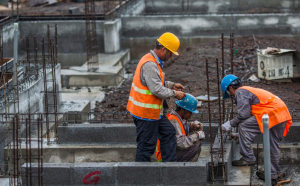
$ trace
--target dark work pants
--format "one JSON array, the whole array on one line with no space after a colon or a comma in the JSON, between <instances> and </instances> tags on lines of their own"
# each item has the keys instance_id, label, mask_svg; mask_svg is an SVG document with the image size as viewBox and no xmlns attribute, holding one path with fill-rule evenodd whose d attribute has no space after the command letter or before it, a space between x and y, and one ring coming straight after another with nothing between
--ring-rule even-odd
<instances>
[{"instance_id":1,"label":"dark work pants","mask_svg":"<svg viewBox=\"0 0 300 186\"><path fill-rule=\"evenodd\" d=\"M183 150L179 149L177 149L177 161L180 162L190 162L194 160L194 159L198 160L199 155L201 151L201 141L197 141L194 145L188 148Z\"/></svg>"},{"instance_id":2,"label":"dark work pants","mask_svg":"<svg viewBox=\"0 0 300 186\"><path fill-rule=\"evenodd\" d=\"M256 161L251 145L253 142L255 137L259 134L261 134L257 121L254 115L239 124L239 134L240 152L243 157L244 160L249 162L252 161L252 162ZM270 131L270 146L271 168L271 175L272 179L277 179L278 175L280 172L279 159L280 161L280 149L279 145L281 141L283 138L283 133L285 128L286 122L285 122L278 124L271 128Z\"/></svg>"},{"instance_id":3,"label":"dark work pants","mask_svg":"<svg viewBox=\"0 0 300 186\"><path fill-rule=\"evenodd\" d=\"M158 138L160 141L160 146L162 158L162 162L172 162L176 161L176 133L175 129L165 115L159 120L155 121L147 121L138 119L133 117L134 122L136 126L136 136L137 134L136 142L137 140L136 161L139 162L150 162L150 158L155 151Z\"/></svg>"}]
</instances>

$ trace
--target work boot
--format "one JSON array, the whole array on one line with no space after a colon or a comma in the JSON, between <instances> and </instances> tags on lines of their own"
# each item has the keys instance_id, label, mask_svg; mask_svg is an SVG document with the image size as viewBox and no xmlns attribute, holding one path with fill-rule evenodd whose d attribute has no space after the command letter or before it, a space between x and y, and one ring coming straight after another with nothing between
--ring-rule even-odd
<instances>
[{"instance_id":1,"label":"work boot","mask_svg":"<svg viewBox=\"0 0 300 186\"><path fill-rule=\"evenodd\" d=\"M265 178L264 169L261 169L257 171L256 174L259 179L264 180L265 180ZM286 175L283 171L282 173L278 174L278 178L279 180L283 179Z\"/></svg>"},{"instance_id":2,"label":"work boot","mask_svg":"<svg viewBox=\"0 0 300 186\"><path fill-rule=\"evenodd\" d=\"M240 160L236 160L232 161L232 166L250 166L255 165L256 162L254 161L249 162L244 160L243 159L242 157Z\"/></svg>"},{"instance_id":3,"label":"work boot","mask_svg":"<svg viewBox=\"0 0 300 186\"><path fill-rule=\"evenodd\" d=\"M277 186L277 179L272 179L271 182L272 186Z\"/></svg>"},{"instance_id":4,"label":"work boot","mask_svg":"<svg viewBox=\"0 0 300 186\"><path fill-rule=\"evenodd\" d=\"M259 179L264 180L265 180L264 170L261 170L261 169L257 171L256 174Z\"/></svg>"},{"instance_id":5,"label":"work boot","mask_svg":"<svg viewBox=\"0 0 300 186\"><path fill-rule=\"evenodd\" d=\"M256 172L256 176L257 175L259 179L264 180L265 180L264 171L262 170L260 170ZM276 186L277 184L277 179L271 179L271 182L272 186Z\"/></svg>"}]
</instances>

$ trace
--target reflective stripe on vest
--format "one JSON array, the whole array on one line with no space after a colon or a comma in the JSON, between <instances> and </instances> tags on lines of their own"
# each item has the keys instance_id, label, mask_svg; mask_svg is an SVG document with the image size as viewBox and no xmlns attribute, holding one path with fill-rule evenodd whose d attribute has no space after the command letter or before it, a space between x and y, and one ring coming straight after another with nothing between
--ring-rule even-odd
<instances>
[{"instance_id":1,"label":"reflective stripe on vest","mask_svg":"<svg viewBox=\"0 0 300 186\"><path fill-rule=\"evenodd\" d=\"M154 62L157 66L159 70L161 79L162 81L162 86L164 86L164 75L160 66L156 61L154 57L150 53L145 55L144 55L139 62L136 69L131 87L130 95L128 100L127 109L131 114L140 118L145 119L151 119L158 120L160 116L160 114L162 107L162 100L151 93L148 87L143 85L140 78L141 76L141 69L144 64L148 62Z\"/></svg>"},{"instance_id":2,"label":"reflective stripe on vest","mask_svg":"<svg viewBox=\"0 0 300 186\"><path fill-rule=\"evenodd\" d=\"M168 114L167 113L167 117L170 121L172 120L176 120L179 124L181 131L184 136L186 136L186 133L184 129L183 125L181 121L176 115ZM157 161L161 162L162 160L162 158L160 148L160 140L157 140L156 153L156 155Z\"/></svg>"},{"instance_id":3,"label":"reflective stripe on vest","mask_svg":"<svg viewBox=\"0 0 300 186\"><path fill-rule=\"evenodd\" d=\"M160 109L162 108L162 105L152 104L143 103L136 101L130 96L129 95L129 100L132 101L133 104L144 108Z\"/></svg>"},{"instance_id":4,"label":"reflective stripe on vest","mask_svg":"<svg viewBox=\"0 0 300 186\"><path fill-rule=\"evenodd\" d=\"M257 88L255 88L247 86L243 86L238 89L242 89L250 91L252 93L259 99L260 103L255 105L251 105L251 114L255 116L259 126L261 133L263 133L263 128L262 117L265 113L269 115L269 128L271 128L278 124L282 123L286 121L287 122L283 136L286 136L292 123L292 119L287 107L283 101L278 97L271 93L265 90Z\"/></svg>"},{"instance_id":5,"label":"reflective stripe on vest","mask_svg":"<svg viewBox=\"0 0 300 186\"><path fill-rule=\"evenodd\" d=\"M151 90L144 90L139 88L134 85L134 83L132 83L132 88L133 86L134 90L142 94L151 95L153 94L149 91Z\"/></svg>"}]
</instances>

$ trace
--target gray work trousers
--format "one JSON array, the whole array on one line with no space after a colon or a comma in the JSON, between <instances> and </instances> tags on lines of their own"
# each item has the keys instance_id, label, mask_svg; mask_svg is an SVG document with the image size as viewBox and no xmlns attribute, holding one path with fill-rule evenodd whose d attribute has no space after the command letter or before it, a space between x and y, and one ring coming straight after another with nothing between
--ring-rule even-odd
<instances>
[{"instance_id":1,"label":"gray work trousers","mask_svg":"<svg viewBox=\"0 0 300 186\"><path fill-rule=\"evenodd\" d=\"M201 141L196 141L195 144L188 148L183 150L178 149L176 150L177 162L193 162L198 160L199 155L201 151Z\"/></svg>"},{"instance_id":2,"label":"gray work trousers","mask_svg":"<svg viewBox=\"0 0 300 186\"><path fill-rule=\"evenodd\" d=\"M241 122L238 127L239 136L240 152L244 160L249 162L252 161L256 161L256 158L253 152L253 150L251 146L256 136L261 133L256 119L255 116L253 116ZM280 158L280 148L279 146L280 142L283 138L283 133L285 128L286 122L284 122L275 126L270 129L270 146L271 168L271 175L272 179L277 179L278 175L280 172L279 160Z\"/></svg>"}]
</instances>

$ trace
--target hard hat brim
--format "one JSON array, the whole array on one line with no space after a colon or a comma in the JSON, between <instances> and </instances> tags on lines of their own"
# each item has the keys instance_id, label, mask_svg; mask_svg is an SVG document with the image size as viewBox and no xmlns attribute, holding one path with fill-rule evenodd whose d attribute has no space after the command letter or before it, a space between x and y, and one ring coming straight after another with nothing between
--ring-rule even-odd
<instances>
[{"instance_id":1,"label":"hard hat brim","mask_svg":"<svg viewBox=\"0 0 300 186\"><path fill-rule=\"evenodd\" d=\"M192 110L192 113L197 114L200 112L198 110L194 110L193 112Z\"/></svg>"},{"instance_id":2,"label":"hard hat brim","mask_svg":"<svg viewBox=\"0 0 300 186\"><path fill-rule=\"evenodd\" d=\"M178 52L174 52L170 51L177 56L179 56L179 53Z\"/></svg>"}]
</instances>

